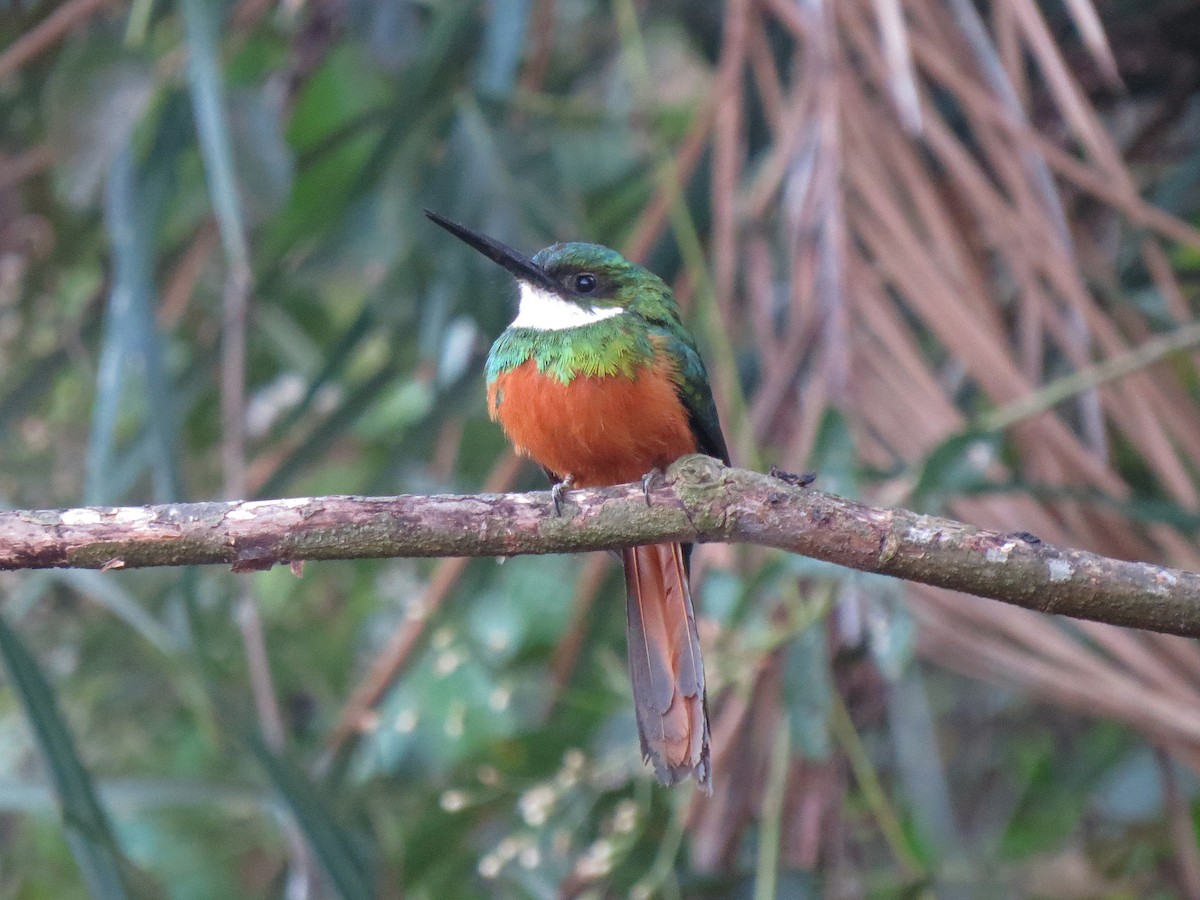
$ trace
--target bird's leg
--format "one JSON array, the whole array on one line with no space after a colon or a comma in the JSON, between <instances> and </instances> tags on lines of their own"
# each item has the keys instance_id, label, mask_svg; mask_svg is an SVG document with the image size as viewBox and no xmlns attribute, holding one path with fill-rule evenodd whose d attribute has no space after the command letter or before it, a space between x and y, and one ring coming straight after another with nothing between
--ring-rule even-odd
<instances>
[{"instance_id":1,"label":"bird's leg","mask_svg":"<svg viewBox=\"0 0 1200 900\"><path fill-rule=\"evenodd\" d=\"M556 515L561 516L562 514L561 504L564 493L574 485L575 479L573 475L569 473L564 476L562 480L553 484L551 488L551 494Z\"/></svg>"},{"instance_id":2,"label":"bird's leg","mask_svg":"<svg viewBox=\"0 0 1200 900\"><path fill-rule=\"evenodd\" d=\"M647 472L641 479L645 501L648 507L652 505L650 491L655 481L664 475L663 471L656 467Z\"/></svg>"}]
</instances>

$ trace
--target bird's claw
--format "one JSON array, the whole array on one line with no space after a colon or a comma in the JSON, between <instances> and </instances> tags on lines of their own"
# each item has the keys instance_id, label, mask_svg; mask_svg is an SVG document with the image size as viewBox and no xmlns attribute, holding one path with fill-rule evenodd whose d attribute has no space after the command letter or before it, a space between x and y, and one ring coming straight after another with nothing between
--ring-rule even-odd
<instances>
[{"instance_id":1,"label":"bird's claw","mask_svg":"<svg viewBox=\"0 0 1200 900\"><path fill-rule=\"evenodd\" d=\"M651 495L651 489L656 479L662 476L662 471L656 468L644 474L641 480L642 484L644 497L647 507L652 506Z\"/></svg>"},{"instance_id":2,"label":"bird's claw","mask_svg":"<svg viewBox=\"0 0 1200 900\"><path fill-rule=\"evenodd\" d=\"M563 480L552 485L551 490L551 494L556 516L562 516L562 502L565 492L573 486L574 482L574 477L569 474L563 478Z\"/></svg>"}]
</instances>

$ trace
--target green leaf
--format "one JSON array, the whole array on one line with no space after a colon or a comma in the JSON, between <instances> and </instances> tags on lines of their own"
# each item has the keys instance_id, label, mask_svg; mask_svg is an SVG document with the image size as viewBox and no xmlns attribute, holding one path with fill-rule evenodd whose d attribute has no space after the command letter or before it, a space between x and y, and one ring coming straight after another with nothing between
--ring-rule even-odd
<instances>
[{"instance_id":1,"label":"green leaf","mask_svg":"<svg viewBox=\"0 0 1200 900\"><path fill-rule=\"evenodd\" d=\"M149 61L124 49L119 41L98 32L95 38L73 44L64 55L47 85L44 101L49 142L54 147L59 186L68 203L77 207L89 206L94 201L106 176L120 152L128 144L134 129L150 105L156 86L152 65Z\"/></svg>"},{"instance_id":2,"label":"green leaf","mask_svg":"<svg viewBox=\"0 0 1200 900\"><path fill-rule=\"evenodd\" d=\"M249 271L249 254L241 198L239 193L228 117L225 109L218 39L221 29L222 5L212 0L181 0L188 50L188 80L202 155L212 201L227 259L233 271Z\"/></svg>"},{"instance_id":3,"label":"green leaf","mask_svg":"<svg viewBox=\"0 0 1200 900\"><path fill-rule=\"evenodd\" d=\"M308 381L303 395L298 402L284 413L274 427L277 433L287 433L304 417L311 414L314 403L322 389L341 376L362 341L371 334L377 323L373 306L368 303L363 305L355 319L344 331L329 340L321 368Z\"/></svg>"},{"instance_id":4,"label":"green leaf","mask_svg":"<svg viewBox=\"0 0 1200 900\"><path fill-rule=\"evenodd\" d=\"M989 468L998 458L1004 438L1000 433L965 432L951 437L933 449L926 457L917 482L912 492L913 504L916 508L928 508L931 504L940 505L941 499L948 495L966 493L986 489L992 484L987 474Z\"/></svg>"},{"instance_id":5,"label":"green leaf","mask_svg":"<svg viewBox=\"0 0 1200 900\"><path fill-rule=\"evenodd\" d=\"M510 93L514 86L524 44L523 39L531 7L529 0L493 0L488 6L489 12L476 81L478 89L484 93L502 95Z\"/></svg>"},{"instance_id":6,"label":"green leaf","mask_svg":"<svg viewBox=\"0 0 1200 900\"><path fill-rule=\"evenodd\" d=\"M86 465L87 479L85 498L92 505L116 500L110 480L115 461L120 418L127 406L124 387L127 372L135 362L143 377L150 441L149 446L156 497L161 503L178 498L179 478L173 455L175 407L169 394L169 380L164 371L153 309L153 259L157 219L170 187L170 152L152 154L157 165L146 179L140 175L131 147L126 147L115 159L105 194L105 220L111 237L114 272L97 375L96 399Z\"/></svg>"},{"instance_id":7,"label":"green leaf","mask_svg":"<svg viewBox=\"0 0 1200 900\"><path fill-rule=\"evenodd\" d=\"M266 90L241 90L231 93L229 100L229 124L238 184L247 219L252 223L261 223L283 207L289 197L294 177L294 159L284 137L282 98Z\"/></svg>"},{"instance_id":8,"label":"green leaf","mask_svg":"<svg viewBox=\"0 0 1200 900\"><path fill-rule=\"evenodd\" d=\"M945 863L962 863L964 859L963 840L955 816L945 767L938 744L936 726L921 670L918 666L909 666L905 671L887 682L885 696L898 776L907 793L911 809L926 847L935 859Z\"/></svg>"},{"instance_id":9,"label":"green leaf","mask_svg":"<svg viewBox=\"0 0 1200 900\"><path fill-rule=\"evenodd\" d=\"M850 497L858 497L858 479L855 467L858 457L854 437L843 415L831 407L822 419L812 457L813 465L818 475L822 489Z\"/></svg>"},{"instance_id":10,"label":"green leaf","mask_svg":"<svg viewBox=\"0 0 1200 900\"><path fill-rule=\"evenodd\" d=\"M59 581L106 608L161 653L168 654L179 649L178 643L166 627L145 610L140 602L121 582L105 577L103 573L91 570L67 569L47 572L48 581Z\"/></svg>"},{"instance_id":11,"label":"green leaf","mask_svg":"<svg viewBox=\"0 0 1200 900\"><path fill-rule=\"evenodd\" d=\"M23 416L36 409L43 398L53 387L61 372L66 369L71 361L71 355L67 347L61 346L38 356L28 363L26 373L22 376L10 369L5 376L6 393L0 395L0 433L15 431L15 423ZM83 339L90 343L99 330L102 319L103 306L97 294L97 299L89 302L77 326Z\"/></svg>"},{"instance_id":12,"label":"green leaf","mask_svg":"<svg viewBox=\"0 0 1200 900\"><path fill-rule=\"evenodd\" d=\"M161 895L124 855L114 835L106 813L95 793L90 775L77 754L73 740L58 707L54 692L31 653L0 616L0 653L11 682L19 697L45 762L50 771L60 808L65 836L79 866L92 896L98 898L129 898Z\"/></svg>"},{"instance_id":13,"label":"green leaf","mask_svg":"<svg viewBox=\"0 0 1200 900\"><path fill-rule=\"evenodd\" d=\"M313 852L341 896L347 900L368 900L376 896L371 868L365 857L363 845L340 823L331 806L317 786L302 772L287 760L271 752L253 732L245 732L242 738L253 756L259 761L275 789L305 835Z\"/></svg>"},{"instance_id":14,"label":"green leaf","mask_svg":"<svg viewBox=\"0 0 1200 900\"><path fill-rule=\"evenodd\" d=\"M823 618L804 630L786 649L782 681L783 696L791 732L790 744L805 758L816 760L828 759L830 752L829 716L832 704L832 682L829 669L827 627Z\"/></svg>"},{"instance_id":15,"label":"green leaf","mask_svg":"<svg viewBox=\"0 0 1200 900\"><path fill-rule=\"evenodd\" d=\"M849 581L860 594L863 605L870 652L885 677L894 680L902 677L915 655L916 627L907 602L905 583L898 580L855 572Z\"/></svg>"},{"instance_id":16,"label":"green leaf","mask_svg":"<svg viewBox=\"0 0 1200 900\"><path fill-rule=\"evenodd\" d=\"M344 436L346 432L366 410L372 407L388 386L398 375L398 367L388 362L363 382L347 392L340 405L315 427L293 451L283 459L258 492L258 497L278 496L302 470L324 459L331 445Z\"/></svg>"}]
</instances>

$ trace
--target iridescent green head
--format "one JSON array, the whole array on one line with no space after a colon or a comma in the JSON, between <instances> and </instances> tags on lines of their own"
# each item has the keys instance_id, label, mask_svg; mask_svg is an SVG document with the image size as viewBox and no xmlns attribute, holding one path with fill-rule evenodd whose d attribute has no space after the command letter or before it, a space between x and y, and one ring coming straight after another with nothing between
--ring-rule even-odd
<instances>
[{"instance_id":1,"label":"iridescent green head","mask_svg":"<svg viewBox=\"0 0 1200 900\"><path fill-rule=\"evenodd\" d=\"M678 314L670 289L658 276L627 260L614 250L600 245L584 243L560 243L547 247L530 258L499 242L426 210L425 214L432 220L503 267L516 277L520 291L520 309L511 327L547 331L575 328L631 312L648 319L677 318Z\"/></svg>"}]
</instances>

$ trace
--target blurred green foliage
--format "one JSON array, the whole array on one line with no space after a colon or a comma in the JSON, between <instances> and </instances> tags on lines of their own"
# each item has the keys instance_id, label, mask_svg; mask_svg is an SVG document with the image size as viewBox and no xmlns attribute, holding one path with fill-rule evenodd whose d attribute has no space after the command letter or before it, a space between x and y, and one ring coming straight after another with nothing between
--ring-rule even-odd
<instances>
[{"instance_id":1,"label":"blurred green foliage","mask_svg":"<svg viewBox=\"0 0 1200 900\"><path fill-rule=\"evenodd\" d=\"M653 90L634 82L613 6L588 0L555 3L549 26L532 0L321 0L312 4L133 0L76 23L61 45L0 80L5 152L48 147L51 167L0 190L0 502L13 508L204 499L226 491L221 354L233 331L245 332L245 485L254 496L480 490L506 449L486 415L479 368L488 343L511 315L507 276L421 219L426 206L527 249L574 236L624 247L659 189L658 166L690 129L714 80L721 3L647 4L638 10ZM626 683L619 579L608 572L592 607L574 605L580 559L471 561L444 606L426 609L437 564L407 560L324 564L239 576L219 571L3 574L0 646L11 677L0 699L0 895L18 897L165 895L182 898L297 896L552 896L589 889L613 896L750 896L762 881L764 826L733 821L721 865L698 865L687 853L688 790L660 790L640 761ZM795 559L710 567L700 603L725 636L710 680L744 701L762 660L779 649L788 742L801 764L828 774L831 827L853 851L818 874L786 871L774 881L781 896L916 896L943 877L938 827L960 835L951 884L1020 884L1019 861L1079 841L1091 794L1142 747L1122 729L1062 717L1045 733L1019 695L937 673L912 687L949 731L935 734L932 719L893 745L885 717L912 713L901 697L884 710L854 703L857 691L912 675L913 628L900 590ZM397 631L428 622L399 678L336 754L329 742L348 696ZM258 609L284 729L282 749L261 735L237 596L244 590ZM968 457L983 438L966 434L932 453L915 493L922 504L984 487ZM829 488L854 494L861 476L851 431L830 413L811 457ZM827 722L840 697L853 710L867 769L878 769L887 797L854 787ZM1164 856L1162 834L1129 831L1106 876L1143 878ZM646 262L668 278L708 276L685 266L687 240L663 231ZM681 206L700 238L709 237L706 154ZM41 3L0 19L4 45L70 4ZM904 768L903 753L936 760L938 742L975 741L948 767ZM880 837L876 822L890 809L914 863ZM974 801L960 822L928 800L951 790ZM573 626L587 638L564 670L555 652ZM758 775L744 774L726 790L762 791ZM770 614L762 597L785 597L785 622ZM539 473L524 468L514 487L542 487ZM244 290L245 322L226 313ZM699 332L706 352L714 352L715 325Z\"/></svg>"}]
</instances>

